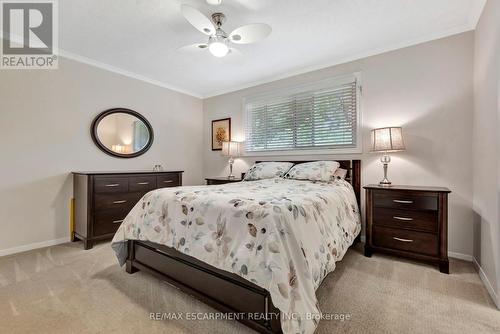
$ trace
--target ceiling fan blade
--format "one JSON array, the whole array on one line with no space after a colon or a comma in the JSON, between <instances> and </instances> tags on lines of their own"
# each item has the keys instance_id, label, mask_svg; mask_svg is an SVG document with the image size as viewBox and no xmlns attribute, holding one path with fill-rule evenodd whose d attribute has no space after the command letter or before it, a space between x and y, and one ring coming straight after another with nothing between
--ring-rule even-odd
<instances>
[{"instance_id":1,"label":"ceiling fan blade","mask_svg":"<svg viewBox=\"0 0 500 334\"><path fill-rule=\"evenodd\" d=\"M222 4L222 0L206 0L206 2L210 5L214 6L218 6Z\"/></svg>"},{"instance_id":2,"label":"ceiling fan blade","mask_svg":"<svg viewBox=\"0 0 500 334\"><path fill-rule=\"evenodd\" d=\"M234 30L229 36L230 40L235 43L240 44L245 44L254 43L264 39L270 35L272 29L269 25L262 23L258 23L256 24L251 24L240 27Z\"/></svg>"},{"instance_id":3,"label":"ceiling fan blade","mask_svg":"<svg viewBox=\"0 0 500 334\"><path fill-rule=\"evenodd\" d=\"M201 32L209 36L215 34L215 28L211 21L206 16L196 9L187 5L181 5L181 11L186 20L190 23L197 29Z\"/></svg>"},{"instance_id":4,"label":"ceiling fan blade","mask_svg":"<svg viewBox=\"0 0 500 334\"><path fill-rule=\"evenodd\" d=\"M197 52L201 51L208 50L208 44L204 43L198 43L190 45L189 45L179 48L178 51L193 52Z\"/></svg>"}]
</instances>

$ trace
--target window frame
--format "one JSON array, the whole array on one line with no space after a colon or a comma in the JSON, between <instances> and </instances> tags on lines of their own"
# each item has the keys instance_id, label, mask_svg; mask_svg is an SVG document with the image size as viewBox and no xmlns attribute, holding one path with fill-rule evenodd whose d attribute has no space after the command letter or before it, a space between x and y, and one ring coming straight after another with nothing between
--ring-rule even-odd
<instances>
[{"instance_id":1,"label":"window frame","mask_svg":"<svg viewBox=\"0 0 500 334\"><path fill-rule=\"evenodd\" d=\"M362 79L361 72L357 72L351 74L339 76L311 82L292 85L274 90L268 93L247 96L242 99L243 129L245 140L247 135L246 131L247 127L247 104L257 101L262 101L281 98L300 93L309 90L319 89L331 86L337 86L351 82L355 79L356 83L356 142L354 147L342 148L334 148L300 149L280 150L246 151L245 145L242 145L241 156L279 156L302 155L358 154L362 153L362 85Z\"/></svg>"}]
</instances>

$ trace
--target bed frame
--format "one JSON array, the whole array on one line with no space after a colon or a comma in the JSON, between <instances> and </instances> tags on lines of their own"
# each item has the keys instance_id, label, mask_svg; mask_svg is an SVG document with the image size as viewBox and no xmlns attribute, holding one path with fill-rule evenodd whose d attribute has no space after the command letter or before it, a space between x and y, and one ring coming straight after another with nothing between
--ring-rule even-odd
<instances>
[{"instance_id":1,"label":"bed frame","mask_svg":"<svg viewBox=\"0 0 500 334\"><path fill-rule=\"evenodd\" d=\"M149 242L130 240L128 244L128 257L126 263L126 271L131 274L139 270L145 271L158 277L178 289L196 298L223 313L230 315L234 319L239 321L260 333L271 334L282 333L280 319L280 312L273 304L268 291L246 280L235 274L221 270L169 247ZM337 160L340 164L341 168L349 170L346 179L353 185L359 207L360 204L360 174L361 160ZM289 161L296 164L304 163L309 161ZM356 241L360 241L358 236Z\"/></svg>"}]
</instances>

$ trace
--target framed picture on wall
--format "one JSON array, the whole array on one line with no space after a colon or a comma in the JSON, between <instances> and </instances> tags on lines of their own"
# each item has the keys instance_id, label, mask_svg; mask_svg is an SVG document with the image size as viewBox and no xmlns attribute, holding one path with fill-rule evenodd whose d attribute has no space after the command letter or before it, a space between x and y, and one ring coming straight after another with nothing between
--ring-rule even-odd
<instances>
[{"instance_id":1,"label":"framed picture on wall","mask_svg":"<svg viewBox=\"0 0 500 334\"><path fill-rule=\"evenodd\" d=\"M222 150L222 142L231 140L231 118L226 118L224 119L212 120L212 151L218 151Z\"/></svg>"}]
</instances>

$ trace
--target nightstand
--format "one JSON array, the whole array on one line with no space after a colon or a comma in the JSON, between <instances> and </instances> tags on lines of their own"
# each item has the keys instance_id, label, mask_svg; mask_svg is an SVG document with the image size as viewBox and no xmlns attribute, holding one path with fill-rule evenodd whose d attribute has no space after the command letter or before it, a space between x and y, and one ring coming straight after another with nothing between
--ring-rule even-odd
<instances>
[{"instance_id":1,"label":"nightstand","mask_svg":"<svg viewBox=\"0 0 500 334\"><path fill-rule=\"evenodd\" d=\"M447 188L435 187L400 186L382 187L375 185L364 186L366 190L366 233L365 256L370 257L373 252L381 252L428 262L437 265L442 273L449 273L449 267L447 243L447 217L448 195L451 191Z\"/></svg>"},{"instance_id":2,"label":"nightstand","mask_svg":"<svg viewBox=\"0 0 500 334\"><path fill-rule=\"evenodd\" d=\"M210 178L205 178L207 185L218 185L230 183L240 182L243 180L240 178L235 178L229 179L226 177L212 177Z\"/></svg>"}]
</instances>

